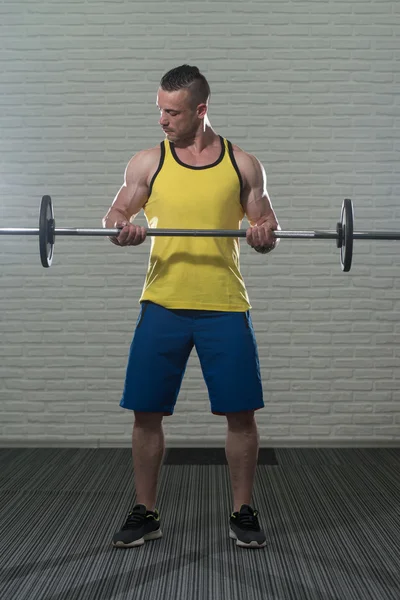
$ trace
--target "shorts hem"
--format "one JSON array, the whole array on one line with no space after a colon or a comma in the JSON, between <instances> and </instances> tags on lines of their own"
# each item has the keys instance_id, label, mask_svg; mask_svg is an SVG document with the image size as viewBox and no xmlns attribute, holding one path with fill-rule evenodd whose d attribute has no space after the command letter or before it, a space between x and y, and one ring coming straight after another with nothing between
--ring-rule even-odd
<instances>
[{"instance_id":1,"label":"shorts hem","mask_svg":"<svg viewBox=\"0 0 400 600\"><path fill-rule=\"evenodd\" d=\"M127 406L121 403L120 402L120 407L126 410L149 413L163 413L164 416L172 416L174 411L168 410L168 411L162 408L158 409L151 409L139 407L131 406Z\"/></svg>"},{"instance_id":2,"label":"shorts hem","mask_svg":"<svg viewBox=\"0 0 400 600\"><path fill-rule=\"evenodd\" d=\"M231 410L223 412L217 411L212 409L211 411L213 415L220 416L226 416L226 414L230 414L240 412L250 412L259 410L265 407L265 405L261 406L258 406L254 408L247 408Z\"/></svg>"}]
</instances>

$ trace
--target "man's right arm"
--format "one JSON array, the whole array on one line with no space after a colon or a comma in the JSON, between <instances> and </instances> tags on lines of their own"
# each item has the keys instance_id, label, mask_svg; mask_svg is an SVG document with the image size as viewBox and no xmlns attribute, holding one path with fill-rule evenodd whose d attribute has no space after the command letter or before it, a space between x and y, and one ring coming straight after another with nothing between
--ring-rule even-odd
<instances>
[{"instance_id":1,"label":"man's right arm","mask_svg":"<svg viewBox=\"0 0 400 600\"><path fill-rule=\"evenodd\" d=\"M146 237L145 228L131 224L131 220L133 220L144 206L148 198L150 183L152 178L158 167L160 156L160 147L149 149L137 153L129 162L125 170L124 182L117 194L111 206L102 221L104 228L109 228L122 227L120 234L116 237L109 238L115 245L136 245L142 243Z\"/></svg>"}]
</instances>

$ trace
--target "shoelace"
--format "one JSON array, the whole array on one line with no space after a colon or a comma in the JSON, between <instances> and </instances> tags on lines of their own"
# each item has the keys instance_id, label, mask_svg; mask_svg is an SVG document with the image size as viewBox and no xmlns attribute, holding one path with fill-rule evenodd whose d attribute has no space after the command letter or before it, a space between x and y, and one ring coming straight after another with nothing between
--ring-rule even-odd
<instances>
[{"instance_id":1,"label":"shoelace","mask_svg":"<svg viewBox=\"0 0 400 600\"><path fill-rule=\"evenodd\" d=\"M244 513L239 513L238 516L238 522L240 527L244 529L249 530L258 531L259 529L259 525L257 517L258 512L254 510L254 514Z\"/></svg>"},{"instance_id":2,"label":"shoelace","mask_svg":"<svg viewBox=\"0 0 400 600\"><path fill-rule=\"evenodd\" d=\"M128 514L128 517L126 522L122 528L123 529L127 529L134 528L141 525L145 521L146 517L146 516L137 512L132 512Z\"/></svg>"}]
</instances>

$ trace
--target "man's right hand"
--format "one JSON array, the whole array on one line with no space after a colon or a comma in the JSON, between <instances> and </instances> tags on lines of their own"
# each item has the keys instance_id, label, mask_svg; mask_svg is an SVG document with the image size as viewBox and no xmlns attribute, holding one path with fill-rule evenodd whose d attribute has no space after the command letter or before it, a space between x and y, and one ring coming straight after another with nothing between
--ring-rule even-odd
<instances>
[{"instance_id":1,"label":"man's right hand","mask_svg":"<svg viewBox=\"0 0 400 600\"><path fill-rule=\"evenodd\" d=\"M118 245L121 246L130 246L128 245L136 246L143 243L146 238L146 229L137 225L132 224L126 221L118 221L114 226L118 228L122 228L118 236L111 239Z\"/></svg>"}]
</instances>

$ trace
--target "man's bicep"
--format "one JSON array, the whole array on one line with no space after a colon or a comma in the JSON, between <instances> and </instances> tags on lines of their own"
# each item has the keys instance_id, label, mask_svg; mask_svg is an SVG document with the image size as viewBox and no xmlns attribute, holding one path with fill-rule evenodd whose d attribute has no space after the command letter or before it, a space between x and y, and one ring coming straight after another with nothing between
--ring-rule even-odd
<instances>
[{"instance_id":1,"label":"man's bicep","mask_svg":"<svg viewBox=\"0 0 400 600\"><path fill-rule=\"evenodd\" d=\"M118 212L124 220L130 220L136 216L144 205L147 199L147 189L139 185L134 187L131 185L127 185L124 183L117 193L114 199L109 211Z\"/></svg>"},{"instance_id":2,"label":"man's bicep","mask_svg":"<svg viewBox=\"0 0 400 600\"><path fill-rule=\"evenodd\" d=\"M266 185L267 181L265 170L261 163L255 157L248 155L248 158L243 165L244 184L241 199L242 205L249 222L252 226L261 221L269 220L276 221L276 226L278 226L275 215L268 193Z\"/></svg>"},{"instance_id":3,"label":"man's bicep","mask_svg":"<svg viewBox=\"0 0 400 600\"><path fill-rule=\"evenodd\" d=\"M124 182L117 194L113 202L112 207L122 213L124 213L129 220L137 215L148 199L149 192L148 183L148 171L147 166L143 158L138 155L131 159L125 170L124 178Z\"/></svg>"},{"instance_id":4,"label":"man's bicep","mask_svg":"<svg viewBox=\"0 0 400 600\"><path fill-rule=\"evenodd\" d=\"M150 177L157 167L157 157L154 151L142 151L135 155L129 162L125 170L124 178L124 182L117 193L110 208L109 212L118 213L126 220L130 220L138 214L146 202L149 196L149 183Z\"/></svg>"}]
</instances>

